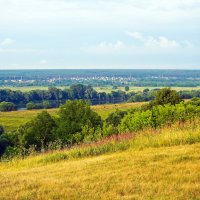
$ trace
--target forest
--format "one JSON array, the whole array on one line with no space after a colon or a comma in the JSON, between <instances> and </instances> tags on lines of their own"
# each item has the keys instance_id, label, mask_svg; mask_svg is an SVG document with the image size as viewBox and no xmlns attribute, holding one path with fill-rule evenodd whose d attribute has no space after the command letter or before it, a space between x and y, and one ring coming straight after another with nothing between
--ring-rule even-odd
<instances>
[{"instance_id":1,"label":"forest","mask_svg":"<svg viewBox=\"0 0 200 200\"><path fill-rule=\"evenodd\" d=\"M5 111L10 111L22 108L25 108L29 110L34 109L43 109L54 108L58 107L66 102L66 100L87 100L91 105L104 104L114 103L129 102L145 102L150 101L155 99L156 93L158 89L152 89L150 90L147 88L142 91L134 92L133 91L129 92L129 86L125 86L125 91L119 90L114 90L109 93L103 92L97 92L91 85L74 84L69 87L71 88L61 89L54 87L49 87L48 90L33 90L25 92L19 91L20 90L15 91L10 89L0 89L0 111L4 112ZM200 97L200 90L185 90L178 92L182 100L183 99L189 99L197 97Z\"/></svg>"}]
</instances>

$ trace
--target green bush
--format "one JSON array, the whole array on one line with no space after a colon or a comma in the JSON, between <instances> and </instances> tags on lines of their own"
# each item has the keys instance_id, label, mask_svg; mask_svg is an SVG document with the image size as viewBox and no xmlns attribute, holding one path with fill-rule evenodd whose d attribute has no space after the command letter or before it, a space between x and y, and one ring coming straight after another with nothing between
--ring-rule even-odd
<instances>
[{"instance_id":1,"label":"green bush","mask_svg":"<svg viewBox=\"0 0 200 200\"><path fill-rule=\"evenodd\" d=\"M165 125L171 125L176 122L179 121L179 122L183 122L187 120L194 120L195 118L200 116L200 107L189 104L184 104L182 101L182 103L174 105L167 104L165 105L154 106L151 110L141 111L136 112L132 114L132 113L127 114L122 120L121 124L118 127L119 132L135 132L149 127L154 128L161 127Z\"/></svg>"},{"instance_id":2,"label":"green bush","mask_svg":"<svg viewBox=\"0 0 200 200\"><path fill-rule=\"evenodd\" d=\"M3 112L13 111L17 110L17 108L15 104L10 102L1 102L0 105L0 111Z\"/></svg>"}]
</instances>

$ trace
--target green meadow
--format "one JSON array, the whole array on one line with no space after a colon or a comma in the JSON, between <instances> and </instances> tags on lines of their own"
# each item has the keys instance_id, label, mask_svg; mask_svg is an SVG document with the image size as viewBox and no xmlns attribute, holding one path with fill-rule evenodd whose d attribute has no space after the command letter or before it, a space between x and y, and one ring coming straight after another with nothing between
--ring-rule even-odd
<instances>
[{"instance_id":1,"label":"green meadow","mask_svg":"<svg viewBox=\"0 0 200 200\"><path fill-rule=\"evenodd\" d=\"M5 127L6 131L10 131L14 130L21 125L27 122L36 116L37 116L38 113L42 112L42 110L18 110L20 111L4 112L0 112L0 124L1 124ZM120 104L112 104L98 105L92 106L92 109L95 111L104 119L108 116L109 113L113 112L117 109L124 110L141 106L141 105L145 103L124 103ZM48 111L51 115L56 116L58 109L48 109Z\"/></svg>"}]
</instances>

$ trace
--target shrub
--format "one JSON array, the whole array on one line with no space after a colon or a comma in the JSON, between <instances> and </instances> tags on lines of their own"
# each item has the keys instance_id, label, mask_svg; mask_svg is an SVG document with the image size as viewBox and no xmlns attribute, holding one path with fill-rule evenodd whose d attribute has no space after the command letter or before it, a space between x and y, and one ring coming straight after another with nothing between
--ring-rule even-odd
<instances>
[{"instance_id":1,"label":"shrub","mask_svg":"<svg viewBox=\"0 0 200 200\"><path fill-rule=\"evenodd\" d=\"M122 119L127 113L127 111L121 111L117 109L115 112L110 113L106 119L106 121L107 125L111 125L115 127L116 127L120 124Z\"/></svg>"},{"instance_id":2,"label":"shrub","mask_svg":"<svg viewBox=\"0 0 200 200\"><path fill-rule=\"evenodd\" d=\"M42 103L36 103L30 102L26 104L26 108L27 110L40 109L44 108L44 104Z\"/></svg>"},{"instance_id":3,"label":"shrub","mask_svg":"<svg viewBox=\"0 0 200 200\"><path fill-rule=\"evenodd\" d=\"M135 132L149 127L154 128L161 127L165 125L171 125L176 122L183 122L187 120L189 120L194 121L195 117L199 117L200 115L200 107L189 104L184 104L182 101L182 103L174 105L167 104L162 106L163 105L154 106L152 109L144 111L138 111L134 113L129 113L123 118L121 123L118 128L119 132L131 132L129 131Z\"/></svg>"},{"instance_id":4,"label":"shrub","mask_svg":"<svg viewBox=\"0 0 200 200\"><path fill-rule=\"evenodd\" d=\"M13 111L17 110L17 108L15 104L10 102L1 102L0 105L0 111L3 112Z\"/></svg>"}]
</instances>

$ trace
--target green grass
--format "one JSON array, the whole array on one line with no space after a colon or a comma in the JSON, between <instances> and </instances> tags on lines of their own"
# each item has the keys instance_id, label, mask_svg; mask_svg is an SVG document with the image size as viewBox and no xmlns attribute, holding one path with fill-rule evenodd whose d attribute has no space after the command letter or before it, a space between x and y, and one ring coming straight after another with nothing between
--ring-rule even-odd
<instances>
[{"instance_id":1,"label":"green grass","mask_svg":"<svg viewBox=\"0 0 200 200\"><path fill-rule=\"evenodd\" d=\"M156 131L151 130L147 130L132 139L127 139L126 135L122 135L120 141L109 139L93 145L83 147L79 147L69 150L60 151L32 156L22 160L18 159L5 163L0 163L0 180L1 186L0 195L0 199L45 199L85 199L137 199L141 200L152 199L172 199L195 200L199 199L200 195L200 126L198 122L196 125L186 124L182 127L175 125L171 127L166 127Z\"/></svg>"},{"instance_id":2,"label":"green grass","mask_svg":"<svg viewBox=\"0 0 200 200\"><path fill-rule=\"evenodd\" d=\"M43 111L41 110L24 110L26 111L22 111L4 112L0 112L0 124L3 125L6 131L11 131L16 129L21 125L27 122L33 118L39 113ZM54 116L55 116L58 110L56 109L49 109L48 112Z\"/></svg>"},{"instance_id":3,"label":"green grass","mask_svg":"<svg viewBox=\"0 0 200 200\"><path fill-rule=\"evenodd\" d=\"M29 110L31 111L25 110L26 111L22 111L4 112L0 112L0 124L2 124L8 132L14 130L21 125L27 122L37 115L39 113L43 111L41 110ZM110 104L102 105L92 106L92 109L95 111L104 119L108 116L108 114L116 110L116 109L125 110L132 108L134 108L142 105L144 103L124 103L120 104ZM48 112L54 116L56 116L58 109L49 109Z\"/></svg>"},{"instance_id":4,"label":"green grass","mask_svg":"<svg viewBox=\"0 0 200 200\"><path fill-rule=\"evenodd\" d=\"M0 87L0 89L10 89L15 91L19 90L23 92L28 92L34 90L48 90L48 87L44 86L28 86L18 87L7 86L3 87ZM62 89L68 88L69 87L56 87Z\"/></svg>"},{"instance_id":5,"label":"green grass","mask_svg":"<svg viewBox=\"0 0 200 200\"><path fill-rule=\"evenodd\" d=\"M37 86L21 87L11 87L4 86L6 87L0 87L0 89L4 89L19 90L23 92L27 92L33 90L47 90L48 88L49 87L41 86ZM99 92L103 92L110 93L111 91L115 91L119 90L125 91L125 88L123 87L119 87L115 90L114 90L112 86L106 86L102 87L94 87L95 90ZM165 88L163 87L140 87L130 86L130 88L129 92L135 92L142 91L147 88L151 90L151 89L160 88ZM170 88L174 89L178 91L183 90L198 90L200 89L200 85L199 87L172 87ZM69 86L65 86L61 87L56 87L62 89L69 88Z\"/></svg>"},{"instance_id":6,"label":"green grass","mask_svg":"<svg viewBox=\"0 0 200 200\"><path fill-rule=\"evenodd\" d=\"M115 90L112 89L112 86L108 86L106 87L95 87L94 89L99 92L103 92L110 93L111 91L115 91L120 90L125 91L125 87L119 87ZM142 91L147 88L151 90L157 88L165 88L163 87L135 87L131 86L129 91L127 92L135 92ZM186 90L199 90L200 88L200 87L170 87L173 89L177 91Z\"/></svg>"}]
</instances>

